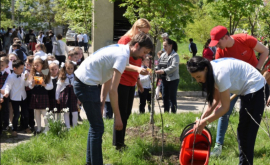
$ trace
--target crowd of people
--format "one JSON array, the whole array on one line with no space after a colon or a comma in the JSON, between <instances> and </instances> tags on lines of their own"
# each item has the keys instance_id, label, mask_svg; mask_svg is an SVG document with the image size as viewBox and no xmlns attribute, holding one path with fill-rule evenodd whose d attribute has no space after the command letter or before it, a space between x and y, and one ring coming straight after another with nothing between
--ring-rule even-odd
<instances>
[{"instance_id":1,"label":"crowd of people","mask_svg":"<svg viewBox=\"0 0 270 165\"><path fill-rule=\"evenodd\" d=\"M50 112L55 114L55 120L60 120L60 113L64 113L64 120L68 130L71 126L76 127L78 119L81 120L79 113L81 104L74 93L73 87L74 85L74 72L84 59L83 54L83 49L80 47L75 47L69 51L66 45L62 40L62 34L55 36L51 30L44 35L41 31L37 37L31 29L28 34L24 33L20 26L17 30L14 26L14 29L8 28L6 33L3 28L1 31L1 48L5 48L0 51L1 61L0 83L1 93L0 130L0 135L4 131L12 130L11 135L16 138L18 130L27 133L33 133L38 134L42 132L45 133L49 130L47 116ZM41 114L43 117L46 128L42 131L41 126Z\"/></svg>"},{"instance_id":2,"label":"crowd of people","mask_svg":"<svg viewBox=\"0 0 270 165\"><path fill-rule=\"evenodd\" d=\"M2 40L0 83L1 92L0 131L6 131L8 127L12 127L12 136L16 137L19 130L37 134L41 133L41 115L45 116L50 111L55 114L55 119L60 121L60 113L63 113L66 128L75 127L80 116L79 111L81 105L84 109L90 125L88 136L86 158L86 164L103 164L102 151L102 138L104 131L103 117L111 119L114 114L113 144L117 150L121 151L127 147L125 142L126 128L132 110L135 90L137 85L140 99L139 112L145 114L145 106L148 105L148 110L151 110L151 99L152 75L157 73L156 98L161 91L165 112L177 113L177 107L176 96L181 73L179 73L179 59L177 43L169 37L167 33L162 34L164 48L157 53L158 59L154 59L151 53L153 46L152 40L148 33L151 29L149 21L142 18L135 22L130 30L115 44L100 49L84 60L82 47L76 47L69 50L59 33L56 37L52 31L48 31L45 36L41 31L37 37L31 29L28 34L24 33L22 28L8 28L6 33L3 29L0 31ZM254 147L257 133L264 110L265 104L270 104L270 99L267 103L263 100L265 95L268 99L269 93L267 82L270 76L270 70L263 71L264 77L260 73L264 62L269 54L269 50L252 36L244 34L229 35L228 30L222 26L212 28L211 38L206 42L202 53L202 57L196 56L197 48L191 37L189 51L194 55L187 63L187 70L199 83L203 83L207 95L208 107L195 127L196 133L200 134L205 126L215 120L219 119L215 146L211 154L213 156L220 156L225 135L228 125L229 117L238 98L241 99L239 122L237 130L240 156L239 164L253 163ZM76 38L80 46L84 46L83 41L88 40L80 33ZM49 130L47 118L43 118L45 125L44 133ZM152 60L157 60L155 70L150 69ZM238 94L231 102L230 95ZM254 51L261 53L258 60ZM20 127L17 126L20 117ZM253 119L247 115L252 114Z\"/></svg>"}]
</instances>

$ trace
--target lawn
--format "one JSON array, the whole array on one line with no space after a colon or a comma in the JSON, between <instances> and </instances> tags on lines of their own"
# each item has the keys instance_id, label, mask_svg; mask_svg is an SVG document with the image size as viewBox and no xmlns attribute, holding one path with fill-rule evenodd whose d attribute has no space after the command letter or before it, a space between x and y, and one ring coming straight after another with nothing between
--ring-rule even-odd
<instances>
[{"instance_id":1,"label":"lawn","mask_svg":"<svg viewBox=\"0 0 270 165\"><path fill-rule=\"evenodd\" d=\"M185 42L180 42L182 43L177 43L178 47L178 52L177 52L180 58L180 63L182 64L186 64L187 60L188 59L184 59L185 56L188 56L190 59L192 56L191 52L190 54L188 47L189 49L189 43ZM203 46L203 44L198 42L195 42L197 47L197 56L202 56Z\"/></svg>"},{"instance_id":2,"label":"lawn","mask_svg":"<svg viewBox=\"0 0 270 165\"><path fill-rule=\"evenodd\" d=\"M103 155L104 163L107 163L115 165L144 165L167 164L179 164L178 158L180 147L179 137L184 127L195 120L200 114L188 113L182 113L180 114L164 114L165 147L164 150L164 159L162 163L160 163L161 148L161 121L159 115L155 115L155 127L154 136L152 136L151 129L149 125L149 114L145 114L141 115L137 114L132 114L129 119L128 123L126 141L128 148L122 152L116 151L112 144L112 134L113 120L104 120L105 130L103 137ZM68 164L81 165L85 164L85 157L87 137L89 126L88 122L86 120L82 125L70 130L66 138L61 139L52 135L41 135L34 137L28 142L17 146L16 148L4 151L1 156L1 163L5 165L19 165L23 164L32 165L40 164L53 165L64 165ZM229 127L225 139L222 155L218 158L210 158L210 162L209 165L219 165L238 164L238 145L236 139L230 126ZM269 137L259 128L255 150L254 164L269 164L270 160L270 144ZM233 113L230 119L232 127L236 131L238 120L238 113ZM211 123L212 141L215 142L215 129L217 122ZM264 128L266 127L262 124Z\"/></svg>"}]
</instances>

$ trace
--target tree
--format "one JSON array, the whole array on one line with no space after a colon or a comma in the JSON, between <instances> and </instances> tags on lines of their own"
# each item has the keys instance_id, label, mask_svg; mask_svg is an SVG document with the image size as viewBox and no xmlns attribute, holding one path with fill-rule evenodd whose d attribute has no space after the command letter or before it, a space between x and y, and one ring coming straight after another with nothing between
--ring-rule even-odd
<instances>
[{"instance_id":1,"label":"tree","mask_svg":"<svg viewBox=\"0 0 270 165\"><path fill-rule=\"evenodd\" d=\"M263 25L259 30L260 35L263 36L270 38L270 2L268 2L268 3L264 5L260 13L259 20L260 18L260 20L263 24Z\"/></svg>"},{"instance_id":2,"label":"tree","mask_svg":"<svg viewBox=\"0 0 270 165\"><path fill-rule=\"evenodd\" d=\"M211 4L210 14L214 17L212 18L216 18L216 16L220 16L229 19L229 31L232 36L236 30L240 20L244 17L248 17L253 13L255 12L255 8L258 6L263 4L263 1L261 0L218 0L220 1L212 0L206 0L206 1L210 6Z\"/></svg>"},{"instance_id":3,"label":"tree","mask_svg":"<svg viewBox=\"0 0 270 165\"><path fill-rule=\"evenodd\" d=\"M1 20L0 24L2 28L3 27L6 28L11 27L15 24L14 23L11 19L11 13L10 11L11 1L7 0L1 0L0 6L1 10L0 18Z\"/></svg>"},{"instance_id":4,"label":"tree","mask_svg":"<svg viewBox=\"0 0 270 165\"><path fill-rule=\"evenodd\" d=\"M93 10L92 6L92 1L88 0L75 0L77 1L71 0L59 0L60 5L62 9L60 13L57 14L56 19L57 20L62 20L66 22L72 30L74 30L78 32L89 32L91 28L92 16L92 10Z\"/></svg>"},{"instance_id":5,"label":"tree","mask_svg":"<svg viewBox=\"0 0 270 165\"><path fill-rule=\"evenodd\" d=\"M185 29L185 33L188 38L192 38L196 41L198 41L202 43L205 43L210 37L210 32L212 28L218 25L227 24L226 20L225 18L216 16L215 20L211 15L208 14L209 8L211 8L212 7L208 4L203 3L203 0L199 1L194 5L195 7L196 8L192 9L194 14L193 15L193 22L188 23L187 27Z\"/></svg>"},{"instance_id":6,"label":"tree","mask_svg":"<svg viewBox=\"0 0 270 165\"><path fill-rule=\"evenodd\" d=\"M139 18L145 18L150 21L151 27L150 33L153 38L154 44L154 48L152 52L153 59L156 53L155 50L157 42L160 38L160 34L163 32L167 32L174 35L177 40L179 40L179 34L184 34L184 28L188 23L192 21L192 14L190 9L194 7L189 0L165 0L167 1L161 0L126 0L119 6L127 7L126 11L124 15L132 24ZM152 77L152 82L151 101L152 101L150 122L153 126L154 122L154 117L153 119L155 100L155 73ZM152 70L154 73L154 60L152 60ZM152 132L153 134L153 129Z\"/></svg>"},{"instance_id":7,"label":"tree","mask_svg":"<svg viewBox=\"0 0 270 165\"><path fill-rule=\"evenodd\" d=\"M35 28L39 30L47 28L51 29L52 27L56 23L54 17L56 13L58 10L58 2L57 0L53 1L49 0L17 0L15 6L15 13L20 13L20 15L16 15L16 17L20 17L21 15L21 21L29 24L27 25L32 27L30 28Z\"/></svg>"}]
</instances>

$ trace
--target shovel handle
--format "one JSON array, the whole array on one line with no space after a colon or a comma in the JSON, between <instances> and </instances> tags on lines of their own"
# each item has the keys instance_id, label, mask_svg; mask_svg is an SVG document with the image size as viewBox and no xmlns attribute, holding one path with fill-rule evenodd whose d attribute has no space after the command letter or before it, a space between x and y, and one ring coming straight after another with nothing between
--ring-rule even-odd
<instances>
[{"instance_id":1,"label":"shovel handle","mask_svg":"<svg viewBox=\"0 0 270 165\"><path fill-rule=\"evenodd\" d=\"M238 96L235 94L234 94L230 97L230 101L231 101Z\"/></svg>"}]
</instances>

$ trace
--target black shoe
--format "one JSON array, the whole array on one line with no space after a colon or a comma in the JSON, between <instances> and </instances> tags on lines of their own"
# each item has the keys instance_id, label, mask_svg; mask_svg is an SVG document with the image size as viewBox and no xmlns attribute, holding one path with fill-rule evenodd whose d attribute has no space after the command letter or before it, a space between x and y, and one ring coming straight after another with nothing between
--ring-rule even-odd
<instances>
[{"instance_id":1,"label":"black shoe","mask_svg":"<svg viewBox=\"0 0 270 165\"><path fill-rule=\"evenodd\" d=\"M34 131L34 134L35 136L41 134L41 131Z\"/></svg>"},{"instance_id":2,"label":"black shoe","mask_svg":"<svg viewBox=\"0 0 270 165\"><path fill-rule=\"evenodd\" d=\"M128 148L128 146L124 144L125 145L116 146L116 150L120 151L120 152Z\"/></svg>"},{"instance_id":3,"label":"black shoe","mask_svg":"<svg viewBox=\"0 0 270 165\"><path fill-rule=\"evenodd\" d=\"M35 128L33 127L32 127L29 129L33 132L35 132Z\"/></svg>"},{"instance_id":4,"label":"black shoe","mask_svg":"<svg viewBox=\"0 0 270 165\"><path fill-rule=\"evenodd\" d=\"M78 121L83 121L80 115L79 114Z\"/></svg>"}]
</instances>

